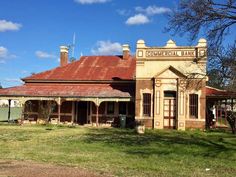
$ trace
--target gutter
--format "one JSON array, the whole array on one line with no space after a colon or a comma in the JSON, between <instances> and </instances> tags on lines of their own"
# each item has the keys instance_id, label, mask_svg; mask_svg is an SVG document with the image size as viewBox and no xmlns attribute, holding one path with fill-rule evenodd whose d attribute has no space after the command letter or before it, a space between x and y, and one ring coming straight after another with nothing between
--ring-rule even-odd
<instances>
[{"instance_id":1,"label":"gutter","mask_svg":"<svg viewBox=\"0 0 236 177\"><path fill-rule=\"evenodd\" d=\"M90 84L95 83L134 83L137 81L133 80L32 80L34 79L29 80L25 79L27 80L22 79L22 81L24 81L26 83L63 83L61 84L66 83L92 83Z\"/></svg>"}]
</instances>

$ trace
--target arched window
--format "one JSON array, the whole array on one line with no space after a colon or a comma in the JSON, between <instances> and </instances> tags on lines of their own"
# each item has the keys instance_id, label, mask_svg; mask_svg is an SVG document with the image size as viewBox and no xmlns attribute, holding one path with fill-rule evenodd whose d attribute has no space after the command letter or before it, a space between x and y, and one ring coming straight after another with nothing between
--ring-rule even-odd
<instances>
[{"instance_id":1,"label":"arched window","mask_svg":"<svg viewBox=\"0 0 236 177\"><path fill-rule=\"evenodd\" d=\"M190 118L198 118L198 95L196 94L190 94L189 97L189 108Z\"/></svg>"}]
</instances>

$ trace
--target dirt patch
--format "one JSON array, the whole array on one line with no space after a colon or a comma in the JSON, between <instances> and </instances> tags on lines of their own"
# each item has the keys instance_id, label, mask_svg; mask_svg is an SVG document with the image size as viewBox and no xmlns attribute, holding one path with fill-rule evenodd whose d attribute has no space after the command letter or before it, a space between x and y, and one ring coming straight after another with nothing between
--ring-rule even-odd
<instances>
[{"instance_id":1,"label":"dirt patch","mask_svg":"<svg viewBox=\"0 0 236 177\"><path fill-rule=\"evenodd\" d=\"M0 177L101 177L101 175L92 173L84 169L79 168L75 167L70 167L57 165L51 164L46 164L38 163L30 161L0 161Z\"/></svg>"}]
</instances>

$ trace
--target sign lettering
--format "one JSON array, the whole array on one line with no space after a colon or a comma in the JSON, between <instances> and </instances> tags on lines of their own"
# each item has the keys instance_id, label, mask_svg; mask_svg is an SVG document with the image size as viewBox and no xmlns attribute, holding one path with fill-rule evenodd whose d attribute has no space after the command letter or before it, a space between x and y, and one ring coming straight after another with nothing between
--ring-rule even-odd
<instances>
[{"instance_id":1,"label":"sign lettering","mask_svg":"<svg viewBox=\"0 0 236 177\"><path fill-rule=\"evenodd\" d=\"M147 50L146 53L146 57L166 57L164 56L169 57L194 57L195 55L195 51L193 50Z\"/></svg>"}]
</instances>

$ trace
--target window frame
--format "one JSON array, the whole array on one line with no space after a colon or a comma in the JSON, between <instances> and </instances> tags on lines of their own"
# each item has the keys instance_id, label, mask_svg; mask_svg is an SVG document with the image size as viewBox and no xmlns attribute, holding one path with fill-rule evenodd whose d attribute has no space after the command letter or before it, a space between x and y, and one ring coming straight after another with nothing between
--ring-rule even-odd
<instances>
[{"instance_id":1,"label":"window frame","mask_svg":"<svg viewBox=\"0 0 236 177\"><path fill-rule=\"evenodd\" d=\"M198 104L199 102L199 98L198 94L189 94L189 114L190 118L197 119L198 119L199 108Z\"/></svg>"},{"instance_id":2,"label":"window frame","mask_svg":"<svg viewBox=\"0 0 236 177\"><path fill-rule=\"evenodd\" d=\"M143 108L142 110L143 116L147 117L151 117L151 109L152 97L151 93L143 93L142 98L143 96L142 101L142 108Z\"/></svg>"}]
</instances>

